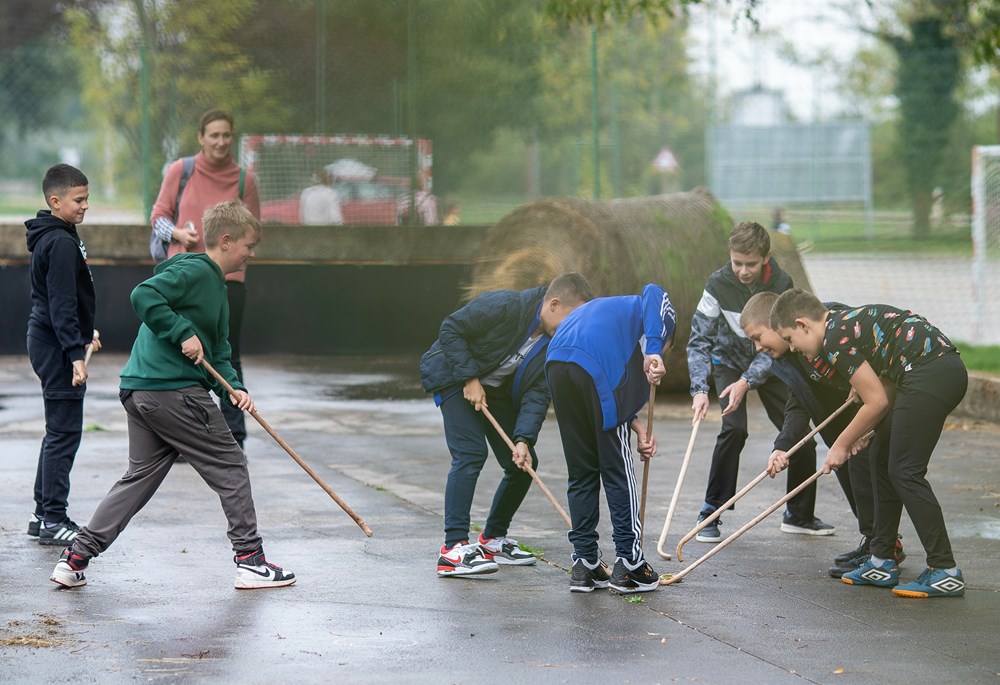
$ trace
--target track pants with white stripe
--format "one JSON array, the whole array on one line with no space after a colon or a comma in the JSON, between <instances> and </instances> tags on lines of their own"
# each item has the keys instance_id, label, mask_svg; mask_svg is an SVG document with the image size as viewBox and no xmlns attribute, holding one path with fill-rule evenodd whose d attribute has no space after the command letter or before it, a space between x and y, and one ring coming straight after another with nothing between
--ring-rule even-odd
<instances>
[{"instance_id":1,"label":"track pants with white stripe","mask_svg":"<svg viewBox=\"0 0 1000 685\"><path fill-rule=\"evenodd\" d=\"M568 538L573 546L573 560L583 558L591 564L599 559L597 526L599 521L599 489L603 482L611 518L616 556L634 562L643 558L640 541L641 527L639 516L638 490L633 466L628 425L623 424L610 431L603 430L603 416L599 398L590 375L574 363L552 362L547 367L547 374L568 470L568 500L572 525Z\"/></svg>"}]
</instances>

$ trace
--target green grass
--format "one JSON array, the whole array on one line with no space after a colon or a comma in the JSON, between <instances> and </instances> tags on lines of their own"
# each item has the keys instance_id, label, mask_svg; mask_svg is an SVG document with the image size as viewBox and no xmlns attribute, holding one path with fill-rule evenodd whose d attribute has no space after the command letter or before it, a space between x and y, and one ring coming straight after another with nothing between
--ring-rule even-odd
<instances>
[{"instance_id":1,"label":"green grass","mask_svg":"<svg viewBox=\"0 0 1000 685\"><path fill-rule=\"evenodd\" d=\"M540 548L533 547L523 543L519 542L518 545L524 550L530 553L536 557L540 558L544 555L544 550Z\"/></svg>"},{"instance_id":2,"label":"green grass","mask_svg":"<svg viewBox=\"0 0 1000 685\"><path fill-rule=\"evenodd\" d=\"M985 346L967 345L963 343L955 342L960 351L962 359L969 370L988 373L1000 374L1000 346L996 345L990 346Z\"/></svg>"}]
</instances>

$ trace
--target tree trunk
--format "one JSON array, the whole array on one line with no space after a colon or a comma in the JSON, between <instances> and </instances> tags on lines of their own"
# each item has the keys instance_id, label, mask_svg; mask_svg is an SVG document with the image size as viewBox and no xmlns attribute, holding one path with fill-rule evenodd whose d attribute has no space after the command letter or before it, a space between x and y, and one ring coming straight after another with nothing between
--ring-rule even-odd
<instances>
[{"instance_id":1,"label":"tree trunk","mask_svg":"<svg viewBox=\"0 0 1000 685\"><path fill-rule=\"evenodd\" d=\"M912 237L915 240L924 240L931 237L930 214L932 203L932 199L930 194L925 192L918 192L913 194L912 201L913 214Z\"/></svg>"}]
</instances>

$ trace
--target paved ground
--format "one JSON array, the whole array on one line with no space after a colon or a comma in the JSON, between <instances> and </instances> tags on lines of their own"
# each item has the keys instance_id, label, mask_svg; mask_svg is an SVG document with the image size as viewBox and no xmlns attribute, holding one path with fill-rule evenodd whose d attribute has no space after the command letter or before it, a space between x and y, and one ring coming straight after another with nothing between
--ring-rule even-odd
<instances>
[{"instance_id":1,"label":"paved ground","mask_svg":"<svg viewBox=\"0 0 1000 685\"><path fill-rule=\"evenodd\" d=\"M262 414L369 524L376 534L369 540L256 424L247 447L268 558L296 572L300 580L292 589L237 593L222 515L213 495L187 465L177 465L156 496L109 551L91 563L88 586L67 592L46 580L60 550L36 546L24 533L41 426L41 402L25 358L0 357L0 545L6 562L0 581L0 682L234 682L238 681L480 683L536 682L719 683L998 683L1000 670L1000 474L996 466L998 426L955 423L943 435L931 473L970 590L962 600L902 600L882 590L848 587L826 576L829 559L857 543L846 502L830 478L821 479L818 513L840 529L833 538L811 539L781 534L775 515L678 584L633 601L602 591L580 596L568 593L568 546L563 525L539 491L531 491L511 534L544 551L544 563L477 580L437 579L433 568L441 536L442 489L448 464L437 410L414 391L415 379L398 374L413 361L249 359L248 378ZM126 437L115 382L123 357L97 355L86 413L87 432L73 475L72 514L82 523L124 468ZM689 432L686 398L668 398L657 406L656 431L664 448L651 473L647 548L652 554ZM716 424L701 432L669 547L691 525L703 491ZM541 475L564 502L565 475L555 422L549 419L540 438ZM741 481L747 482L762 469L772 435L757 407ZM781 484L765 480L725 522L726 533L781 495ZM490 463L481 480L473 519L482 523L499 469ZM924 559L908 521L902 532L910 555L903 578L916 577ZM707 549L693 541L685 549L689 562ZM655 560L661 573L679 569L679 563ZM601 537L611 541L605 515Z\"/></svg>"}]
</instances>

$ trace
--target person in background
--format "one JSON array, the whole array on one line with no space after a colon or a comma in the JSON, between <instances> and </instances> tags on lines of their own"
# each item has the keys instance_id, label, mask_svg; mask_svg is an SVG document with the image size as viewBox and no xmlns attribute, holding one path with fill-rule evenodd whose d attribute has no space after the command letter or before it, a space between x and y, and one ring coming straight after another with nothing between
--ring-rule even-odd
<instances>
[{"instance_id":1,"label":"person in background","mask_svg":"<svg viewBox=\"0 0 1000 685\"><path fill-rule=\"evenodd\" d=\"M168 257L184 252L206 252L206 246L202 229L202 216L207 208L229 199L240 199L255 218L260 219L260 207L258 187L254 175L242 169L233 158L234 120L231 113L214 108L201 117L197 138L202 150L195 156L192 172L181 188L185 159L177 160L168 166L151 217L154 230L162 239L169 242ZM241 383L243 379L241 360L240 340L247 293L244 270L226 275L229 310L229 342L232 350L231 361ZM242 449L247 435L243 412L223 400L221 406L225 421ZM183 228L190 221L191 231Z\"/></svg>"}]
</instances>

